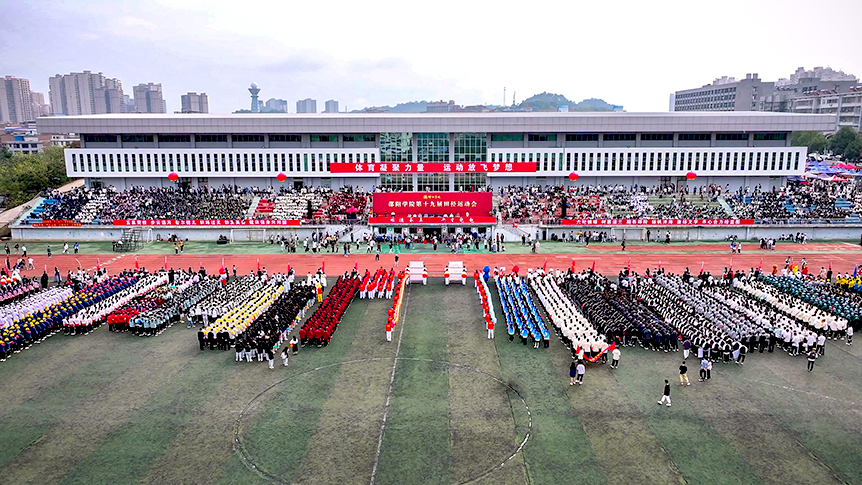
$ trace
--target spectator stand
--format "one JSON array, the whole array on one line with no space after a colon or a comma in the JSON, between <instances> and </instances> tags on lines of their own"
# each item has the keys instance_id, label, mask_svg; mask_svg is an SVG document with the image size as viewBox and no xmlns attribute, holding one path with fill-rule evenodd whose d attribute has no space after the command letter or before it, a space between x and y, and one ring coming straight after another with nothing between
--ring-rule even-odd
<instances>
[{"instance_id":1,"label":"spectator stand","mask_svg":"<svg viewBox=\"0 0 862 485\"><path fill-rule=\"evenodd\" d=\"M466 286L467 275L466 268L463 261L450 261L444 271L444 282L447 286L451 283L459 283Z\"/></svg>"}]
</instances>

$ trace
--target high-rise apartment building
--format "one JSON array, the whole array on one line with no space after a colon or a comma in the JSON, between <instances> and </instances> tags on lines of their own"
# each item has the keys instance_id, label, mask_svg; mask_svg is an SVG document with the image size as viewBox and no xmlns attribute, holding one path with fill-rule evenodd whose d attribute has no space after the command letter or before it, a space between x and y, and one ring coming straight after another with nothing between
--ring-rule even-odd
<instances>
[{"instance_id":1,"label":"high-rise apartment building","mask_svg":"<svg viewBox=\"0 0 862 485\"><path fill-rule=\"evenodd\" d=\"M49 96L52 113L62 115L80 115L114 113L123 113L124 109L122 84L120 80L113 78L106 78L103 73L93 73L88 70L80 73L58 74L49 79Z\"/></svg>"},{"instance_id":2,"label":"high-rise apartment building","mask_svg":"<svg viewBox=\"0 0 862 485\"><path fill-rule=\"evenodd\" d=\"M288 101L282 99L271 98L265 102L265 106L268 110L278 112L288 113Z\"/></svg>"},{"instance_id":3,"label":"high-rise apartment building","mask_svg":"<svg viewBox=\"0 0 862 485\"><path fill-rule=\"evenodd\" d=\"M325 108L324 113L338 113L339 111L339 105L338 101L334 100L329 100L325 102Z\"/></svg>"},{"instance_id":4,"label":"high-rise apartment building","mask_svg":"<svg viewBox=\"0 0 862 485\"><path fill-rule=\"evenodd\" d=\"M208 98L206 93L202 93L198 94L194 92L190 92L181 96L181 113L208 113Z\"/></svg>"},{"instance_id":5,"label":"high-rise apartment building","mask_svg":"<svg viewBox=\"0 0 862 485\"><path fill-rule=\"evenodd\" d=\"M296 113L317 113L316 100L309 98L297 101L296 104Z\"/></svg>"},{"instance_id":6,"label":"high-rise apartment building","mask_svg":"<svg viewBox=\"0 0 862 485\"><path fill-rule=\"evenodd\" d=\"M36 117L32 112L30 96L30 84L28 79L7 76L0 80L0 122L6 122L21 123L34 120Z\"/></svg>"},{"instance_id":7,"label":"high-rise apartment building","mask_svg":"<svg viewBox=\"0 0 862 485\"><path fill-rule=\"evenodd\" d=\"M135 105L135 111L139 113L165 113L165 105L162 92L162 87L161 83L150 83L144 84L142 83L133 87L133 94Z\"/></svg>"},{"instance_id":8,"label":"high-rise apartment building","mask_svg":"<svg viewBox=\"0 0 862 485\"><path fill-rule=\"evenodd\" d=\"M44 94L40 92L31 91L30 95L31 107L32 113L34 118L41 116L48 116L51 114L50 107L45 101Z\"/></svg>"}]
</instances>

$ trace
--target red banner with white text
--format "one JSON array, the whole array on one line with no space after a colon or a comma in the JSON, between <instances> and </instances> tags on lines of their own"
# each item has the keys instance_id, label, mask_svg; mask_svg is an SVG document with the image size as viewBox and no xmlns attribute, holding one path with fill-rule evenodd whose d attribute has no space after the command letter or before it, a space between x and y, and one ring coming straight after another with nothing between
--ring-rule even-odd
<instances>
[{"instance_id":1,"label":"red banner with white text","mask_svg":"<svg viewBox=\"0 0 862 485\"><path fill-rule=\"evenodd\" d=\"M181 226L204 227L232 226L244 227L267 226L300 226L300 220L282 220L266 219L254 220L248 219L242 220L220 219L190 220L192 219L155 219L135 220L124 219L120 220L113 220L113 226Z\"/></svg>"},{"instance_id":2,"label":"red banner with white text","mask_svg":"<svg viewBox=\"0 0 862 485\"><path fill-rule=\"evenodd\" d=\"M433 162L428 163L424 162L398 163L330 163L330 173L511 173L536 172L536 164L527 162L508 163L474 162L449 162L445 163Z\"/></svg>"},{"instance_id":3,"label":"red banner with white text","mask_svg":"<svg viewBox=\"0 0 862 485\"><path fill-rule=\"evenodd\" d=\"M492 216L455 216L451 217L435 216L412 216L400 215L391 217L369 217L368 223L372 225L393 224L426 224L430 225L437 224L472 224L487 225L496 223L496 217Z\"/></svg>"},{"instance_id":4,"label":"red banner with white text","mask_svg":"<svg viewBox=\"0 0 862 485\"><path fill-rule=\"evenodd\" d=\"M493 209L492 192L382 192L373 194L373 214L378 216L405 215L423 215L432 216L455 215L488 216Z\"/></svg>"},{"instance_id":5,"label":"red banner with white text","mask_svg":"<svg viewBox=\"0 0 862 485\"><path fill-rule=\"evenodd\" d=\"M595 226L727 226L754 225L754 219L562 219L562 225Z\"/></svg>"}]
</instances>

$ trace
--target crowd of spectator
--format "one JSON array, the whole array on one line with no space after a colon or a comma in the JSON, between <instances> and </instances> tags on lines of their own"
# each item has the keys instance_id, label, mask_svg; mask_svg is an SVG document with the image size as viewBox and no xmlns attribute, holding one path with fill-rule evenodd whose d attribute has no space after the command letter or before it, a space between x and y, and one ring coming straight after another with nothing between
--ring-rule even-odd
<instances>
[{"instance_id":1,"label":"crowd of spectator","mask_svg":"<svg viewBox=\"0 0 862 485\"><path fill-rule=\"evenodd\" d=\"M740 187L735 193L724 196L737 216L744 219L753 219L765 222L820 220L844 220L850 216L851 212L836 205L836 201L841 200L855 201L858 193L852 184L829 182L814 180L803 183L793 182L783 187L763 190L760 185L753 187Z\"/></svg>"}]
</instances>

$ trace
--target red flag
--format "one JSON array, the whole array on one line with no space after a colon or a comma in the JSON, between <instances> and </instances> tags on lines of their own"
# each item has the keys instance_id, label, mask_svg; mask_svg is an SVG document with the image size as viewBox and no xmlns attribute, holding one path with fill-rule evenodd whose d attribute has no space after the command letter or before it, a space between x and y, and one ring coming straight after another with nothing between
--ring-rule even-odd
<instances>
[{"instance_id":1,"label":"red flag","mask_svg":"<svg viewBox=\"0 0 862 485\"><path fill-rule=\"evenodd\" d=\"M139 270L139 267L138 258L136 255L135 260L135 269L138 270Z\"/></svg>"},{"instance_id":2,"label":"red flag","mask_svg":"<svg viewBox=\"0 0 862 485\"><path fill-rule=\"evenodd\" d=\"M658 269L661 269L661 260L659 260L658 267Z\"/></svg>"},{"instance_id":3,"label":"red flag","mask_svg":"<svg viewBox=\"0 0 862 485\"><path fill-rule=\"evenodd\" d=\"M701 270L700 268L700 273L703 273L704 271L704 261L702 261Z\"/></svg>"},{"instance_id":4,"label":"red flag","mask_svg":"<svg viewBox=\"0 0 862 485\"><path fill-rule=\"evenodd\" d=\"M321 269L322 273L326 274L325 273L325 258L322 262Z\"/></svg>"},{"instance_id":5,"label":"red flag","mask_svg":"<svg viewBox=\"0 0 862 485\"><path fill-rule=\"evenodd\" d=\"M100 260L101 259L97 258L97 262L96 269L97 271L100 270Z\"/></svg>"},{"instance_id":6,"label":"red flag","mask_svg":"<svg viewBox=\"0 0 862 485\"><path fill-rule=\"evenodd\" d=\"M760 261L758 268L759 272L762 268L763 258L761 258Z\"/></svg>"},{"instance_id":7,"label":"red flag","mask_svg":"<svg viewBox=\"0 0 862 485\"><path fill-rule=\"evenodd\" d=\"M595 272L595 262L594 260L591 267L591 271L594 272Z\"/></svg>"},{"instance_id":8,"label":"red flag","mask_svg":"<svg viewBox=\"0 0 862 485\"><path fill-rule=\"evenodd\" d=\"M584 360L593 363L598 361L601 356L607 352L612 351L615 349L615 342L613 342L598 354L592 358L584 357Z\"/></svg>"},{"instance_id":9,"label":"red flag","mask_svg":"<svg viewBox=\"0 0 862 485\"><path fill-rule=\"evenodd\" d=\"M167 261L167 257L165 255L164 262L164 270L167 271L168 267Z\"/></svg>"},{"instance_id":10,"label":"red flag","mask_svg":"<svg viewBox=\"0 0 862 485\"><path fill-rule=\"evenodd\" d=\"M257 258L257 270L260 271L260 265L259 258Z\"/></svg>"},{"instance_id":11,"label":"red flag","mask_svg":"<svg viewBox=\"0 0 862 485\"><path fill-rule=\"evenodd\" d=\"M221 268L224 270L226 270L224 259L223 257L222 259L222 263Z\"/></svg>"},{"instance_id":12,"label":"red flag","mask_svg":"<svg viewBox=\"0 0 862 485\"><path fill-rule=\"evenodd\" d=\"M358 262L355 262L354 266L354 270L357 271L358 271Z\"/></svg>"},{"instance_id":13,"label":"red flag","mask_svg":"<svg viewBox=\"0 0 862 485\"><path fill-rule=\"evenodd\" d=\"M289 274L291 270L291 266L292 265L288 264L287 269L287 273Z\"/></svg>"},{"instance_id":14,"label":"red flag","mask_svg":"<svg viewBox=\"0 0 862 485\"><path fill-rule=\"evenodd\" d=\"M545 258L543 266L543 272L546 273L547 273L547 258Z\"/></svg>"},{"instance_id":15,"label":"red flag","mask_svg":"<svg viewBox=\"0 0 862 485\"><path fill-rule=\"evenodd\" d=\"M517 228L518 226L519 225L515 222L511 223L513 224L513 228Z\"/></svg>"},{"instance_id":16,"label":"red flag","mask_svg":"<svg viewBox=\"0 0 862 485\"><path fill-rule=\"evenodd\" d=\"M572 273L576 272L575 271L575 261L574 258L572 262L571 269Z\"/></svg>"}]
</instances>

